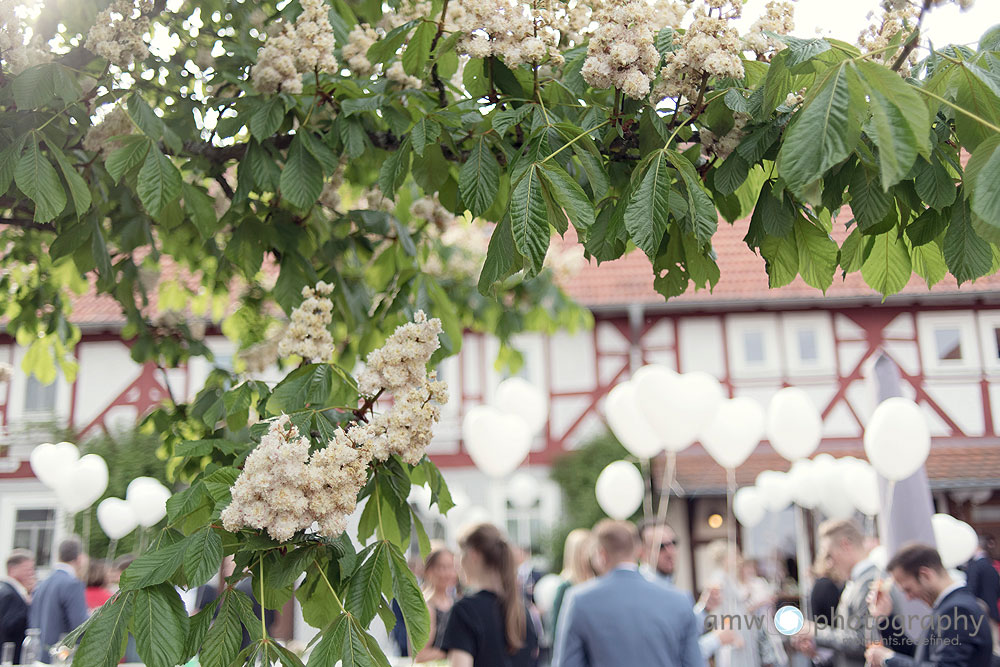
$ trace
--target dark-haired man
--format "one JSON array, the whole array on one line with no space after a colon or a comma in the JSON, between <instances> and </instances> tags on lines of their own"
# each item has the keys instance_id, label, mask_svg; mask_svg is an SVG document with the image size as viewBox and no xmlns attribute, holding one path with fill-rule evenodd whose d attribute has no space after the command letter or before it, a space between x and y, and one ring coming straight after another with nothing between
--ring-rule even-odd
<instances>
[{"instance_id":1,"label":"dark-haired man","mask_svg":"<svg viewBox=\"0 0 1000 667\"><path fill-rule=\"evenodd\" d=\"M29 617L29 627L39 629L42 646L39 658L46 663L50 661L48 649L57 644L62 636L69 633L88 619L88 609L85 598L85 588L82 578L88 567L89 559L83 551L80 538L72 537L61 542L58 548L58 562L54 565L52 574L41 583L33 596Z\"/></svg>"},{"instance_id":2,"label":"dark-haired man","mask_svg":"<svg viewBox=\"0 0 1000 667\"><path fill-rule=\"evenodd\" d=\"M35 558L31 552L23 549L15 549L8 557L6 563L6 577L0 579L0 645L10 642L15 645L14 664L20 664L20 652L28 621L30 594L36 585Z\"/></svg>"},{"instance_id":3,"label":"dark-haired man","mask_svg":"<svg viewBox=\"0 0 1000 667\"><path fill-rule=\"evenodd\" d=\"M897 653L883 646L872 646L865 652L868 663L874 667L989 667L992 656L992 638L984 606L963 583L954 581L944 567L936 549L927 545L913 544L902 548L888 563L887 568L895 584L909 599L920 599L932 607L932 614L926 629L917 643L915 655L911 658ZM885 617L891 609L891 601L884 591L879 590L870 604L872 614L878 617Z\"/></svg>"}]
</instances>

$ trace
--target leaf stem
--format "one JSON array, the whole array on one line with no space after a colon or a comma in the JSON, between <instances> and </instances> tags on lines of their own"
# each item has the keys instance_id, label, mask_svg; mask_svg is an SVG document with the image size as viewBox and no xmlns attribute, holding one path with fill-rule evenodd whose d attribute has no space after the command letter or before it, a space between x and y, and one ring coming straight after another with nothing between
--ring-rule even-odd
<instances>
[{"instance_id":1,"label":"leaf stem","mask_svg":"<svg viewBox=\"0 0 1000 667\"><path fill-rule=\"evenodd\" d=\"M342 612L346 613L346 609L329 580L324 570L320 566L318 561L314 561L313 563L317 568L322 578L328 587L331 593L336 601Z\"/></svg>"},{"instance_id":2,"label":"leaf stem","mask_svg":"<svg viewBox=\"0 0 1000 667\"><path fill-rule=\"evenodd\" d=\"M262 637L262 644L264 652L264 665L270 664L267 661L267 631L265 622L264 603L264 575L263 554L259 555L260 585L259 602L261 609L260 614Z\"/></svg>"},{"instance_id":3,"label":"leaf stem","mask_svg":"<svg viewBox=\"0 0 1000 667\"><path fill-rule=\"evenodd\" d=\"M948 100L929 91L916 84L910 83L917 91L937 101L942 103L963 114L985 126L995 132L1000 133L1000 127L991 123L977 115Z\"/></svg>"},{"instance_id":4,"label":"leaf stem","mask_svg":"<svg viewBox=\"0 0 1000 667\"><path fill-rule=\"evenodd\" d=\"M585 131L578 135L558 149L544 158L540 163L543 164L560 153L563 150L594 131L612 122L612 119L609 119Z\"/></svg>"}]
</instances>

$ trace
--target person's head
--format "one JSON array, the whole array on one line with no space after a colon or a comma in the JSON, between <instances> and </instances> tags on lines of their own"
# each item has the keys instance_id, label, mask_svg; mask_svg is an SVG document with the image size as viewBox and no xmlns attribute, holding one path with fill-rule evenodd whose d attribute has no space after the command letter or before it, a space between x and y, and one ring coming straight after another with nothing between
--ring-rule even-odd
<instances>
[{"instance_id":1,"label":"person's head","mask_svg":"<svg viewBox=\"0 0 1000 667\"><path fill-rule=\"evenodd\" d=\"M484 523L468 527L459 539L461 554L461 569L468 581L474 585L482 585L495 582L497 590L493 591L498 595L504 615L505 637L508 651L513 654L524 645L526 633L526 616L517 581L517 567L511 547L499 529L491 524Z\"/></svg>"},{"instance_id":2,"label":"person's head","mask_svg":"<svg viewBox=\"0 0 1000 667\"><path fill-rule=\"evenodd\" d=\"M454 553L442 543L433 544L424 564L424 580L433 592L446 593L457 586L457 574Z\"/></svg>"},{"instance_id":3,"label":"person's head","mask_svg":"<svg viewBox=\"0 0 1000 667\"><path fill-rule=\"evenodd\" d=\"M593 567L594 543L590 529L579 528L571 531L567 536L564 546L564 558L562 576L574 585L581 583L593 578L596 574Z\"/></svg>"},{"instance_id":4,"label":"person's head","mask_svg":"<svg viewBox=\"0 0 1000 667\"><path fill-rule=\"evenodd\" d=\"M638 531L632 523L610 519L605 519L600 521L595 525L593 533L597 546L597 556L598 566L603 572L607 572L624 563L635 563L639 556L640 548Z\"/></svg>"},{"instance_id":5,"label":"person's head","mask_svg":"<svg viewBox=\"0 0 1000 667\"><path fill-rule=\"evenodd\" d=\"M36 583L35 557L30 551L23 549L15 549L9 555L6 562L6 571L8 576L18 582L28 591L32 591Z\"/></svg>"},{"instance_id":6,"label":"person's head","mask_svg":"<svg viewBox=\"0 0 1000 667\"><path fill-rule=\"evenodd\" d=\"M135 555L127 554L116 558L109 570L108 569L107 581L108 585L118 586L121 575L136 558Z\"/></svg>"},{"instance_id":7,"label":"person's head","mask_svg":"<svg viewBox=\"0 0 1000 667\"><path fill-rule=\"evenodd\" d=\"M644 563L655 562L655 569L662 575L670 576L674 574L676 563L678 541L672 528L666 524L658 524L655 520L645 519L639 523L639 530L642 540L642 547L641 556Z\"/></svg>"},{"instance_id":8,"label":"person's head","mask_svg":"<svg viewBox=\"0 0 1000 667\"><path fill-rule=\"evenodd\" d=\"M833 581L841 581L840 577L834 570L833 561L829 554L819 549L812 567L813 573L817 578L825 577Z\"/></svg>"},{"instance_id":9,"label":"person's head","mask_svg":"<svg viewBox=\"0 0 1000 667\"><path fill-rule=\"evenodd\" d=\"M886 568L899 588L908 598L921 600L931 606L943 590L952 584L953 580L944 567L936 548L923 544L911 544L901 548L889 562Z\"/></svg>"},{"instance_id":10,"label":"person's head","mask_svg":"<svg viewBox=\"0 0 1000 667\"><path fill-rule=\"evenodd\" d=\"M854 520L827 520L820 524L819 529L820 542L818 551L829 556L832 571L841 579L845 581L850 578L850 573L854 566L865 558L864 537L862 531Z\"/></svg>"},{"instance_id":11,"label":"person's head","mask_svg":"<svg viewBox=\"0 0 1000 667\"><path fill-rule=\"evenodd\" d=\"M87 574L85 583L87 587L104 587L107 583L107 566L101 561L94 560L89 563L87 570Z\"/></svg>"},{"instance_id":12,"label":"person's head","mask_svg":"<svg viewBox=\"0 0 1000 667\"><path fill-rule=\"evenodd\" d=\"M88 556L84 553L81 540L76 535L63 540L59 545L57 555L59 562L69 565L76 571L78 577L83 580L86 576L89 561Z\"/></svg>"},{"instance_id":13,"label":"person's head","mask_svg":"<svg viewBox=\"0 0 1000 667\"><path fill-rule=\"evenodd\" d=\"M992 559L996 550L996 542L994 536L990 534L983 534L979 536L979 547L986 556Z\"/></svg>"}]
</instances>

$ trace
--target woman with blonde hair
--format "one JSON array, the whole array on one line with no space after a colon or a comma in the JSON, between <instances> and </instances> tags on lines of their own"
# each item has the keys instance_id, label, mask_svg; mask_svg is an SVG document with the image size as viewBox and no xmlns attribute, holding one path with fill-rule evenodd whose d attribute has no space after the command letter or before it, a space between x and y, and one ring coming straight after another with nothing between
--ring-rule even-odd
<instances>
[{"instance_id":1,"label":"woman with blonde hair","mask_svg":"<svg viewBox=\"0 0 1000 667\"><path fill-rule=\"evenodd\" d=\"M597 576L592 563L593 549L594 548L591 530L584 528L573 529L567 536L564 545L563 569L559 576L564 580L556 590L551 613L550 629L554 638L563 601L567 592L571 587L585 582Z\"/></svg>"},{"instance_id":2,"label":"woman with blonde hair","mask_svg":"<svg viewBox=\"0 0 1000 667\"><path fill-rule=\"evenodd\" d=\"M414 657L417 663L444 659L448 656L441 647L449 614L455 601L457 582L457 576L454 553L443 543L432 542L430 551L423 565L424 579L424 597L430 613L430 627L428 644Z\"/></svg>"},{"instance_id":3,"label":"woman with blonde hair","mask_svg":"<svg viewBox=\"0 0 1000 667\"><path fill-rule=\"evenodd\" d=\"M537 662L538 642L533 625L528 621L527 612L517 579L517 568L511 547L498 528L490 524L478 524L467 529L459 540L460 553L460 573L466 586L477 591L456 602L449 615L442 645L451 667L533 667Z\"/></svg>"}]
</instances>

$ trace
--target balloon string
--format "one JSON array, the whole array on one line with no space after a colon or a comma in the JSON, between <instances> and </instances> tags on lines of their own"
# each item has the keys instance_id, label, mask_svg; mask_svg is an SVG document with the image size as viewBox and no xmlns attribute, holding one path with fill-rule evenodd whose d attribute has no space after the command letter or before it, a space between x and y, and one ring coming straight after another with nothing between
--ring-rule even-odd
<instances>
[{"instance_id":1,"label":"balloon string","mask_svg":"<svg viewBox=\"0 0 1000 667\"><path fill-rule=\"evenodd\" d=\"M91 510L88 508L83 518L83 543L85 552L89 554L91 551L90 537L91 529Z\"/></svg>"},{"instance_id":2,"label":"balloon string","mask_svg":"<svg viewBox=\"0 0 1000 667\"><path fill-rule=\"evenodd\" d=\"M676 470L676 452L666 452L665 476L660 488L657 516L652 544L657 545L661 542L666 522L670 493ZM654 571L659 551L659 546L649 550L647 566Z\"/></svg>"},{"instance_id":3,"label":"balloon string","mask_svg":"<svg viewBox=\"0 0 1000 667\"><path fill-rule=\"evenodd\" d=\"M891 526L892 520L892 512L894 496L895 480L889 480L888 482L882 526L885 530L885 535L880 535L880 543L884 541L887 543L888 541L889 526ZM893 554L887 553L887 557L891 558Z\"/></svg>"},{"instance_id":4,"label":"balloon string","mask_svg":"<svg viewBox=\"0 0 1000 667\"><path fill-rule=\"evenodd\" d=\"M650 470L650 458L642 458L640 461L644 485L643 498L643 517L648 519L652 514L652 493L653 489L652 482L652 476ZM649 492L647 495L645 486L647 478L649 482Z\"/></svg>"},{"instance_id":5,"label":"balloon string","mask_svg":"<svg viewBox=\"0 0 1000 667\"><path fill-rule=\"evenodd\" d=\"M729 558L728 569L730 576L736 581L736 531L733 506L736 487L736 473L735 468L726 468L727 478L727 538Z\"/></svg>"},{"instance_id":6,"label":"balloon string","mask_svg":"<svg viewBox=\"0 0 1000 667\"><path fill-rule=\"evenodd\" d=\"M117 539L111 539L109 543L108 550L106 557L106 563L107 567L111 567L113 563L118 541Z\"/></svg>"}]
</instances>

